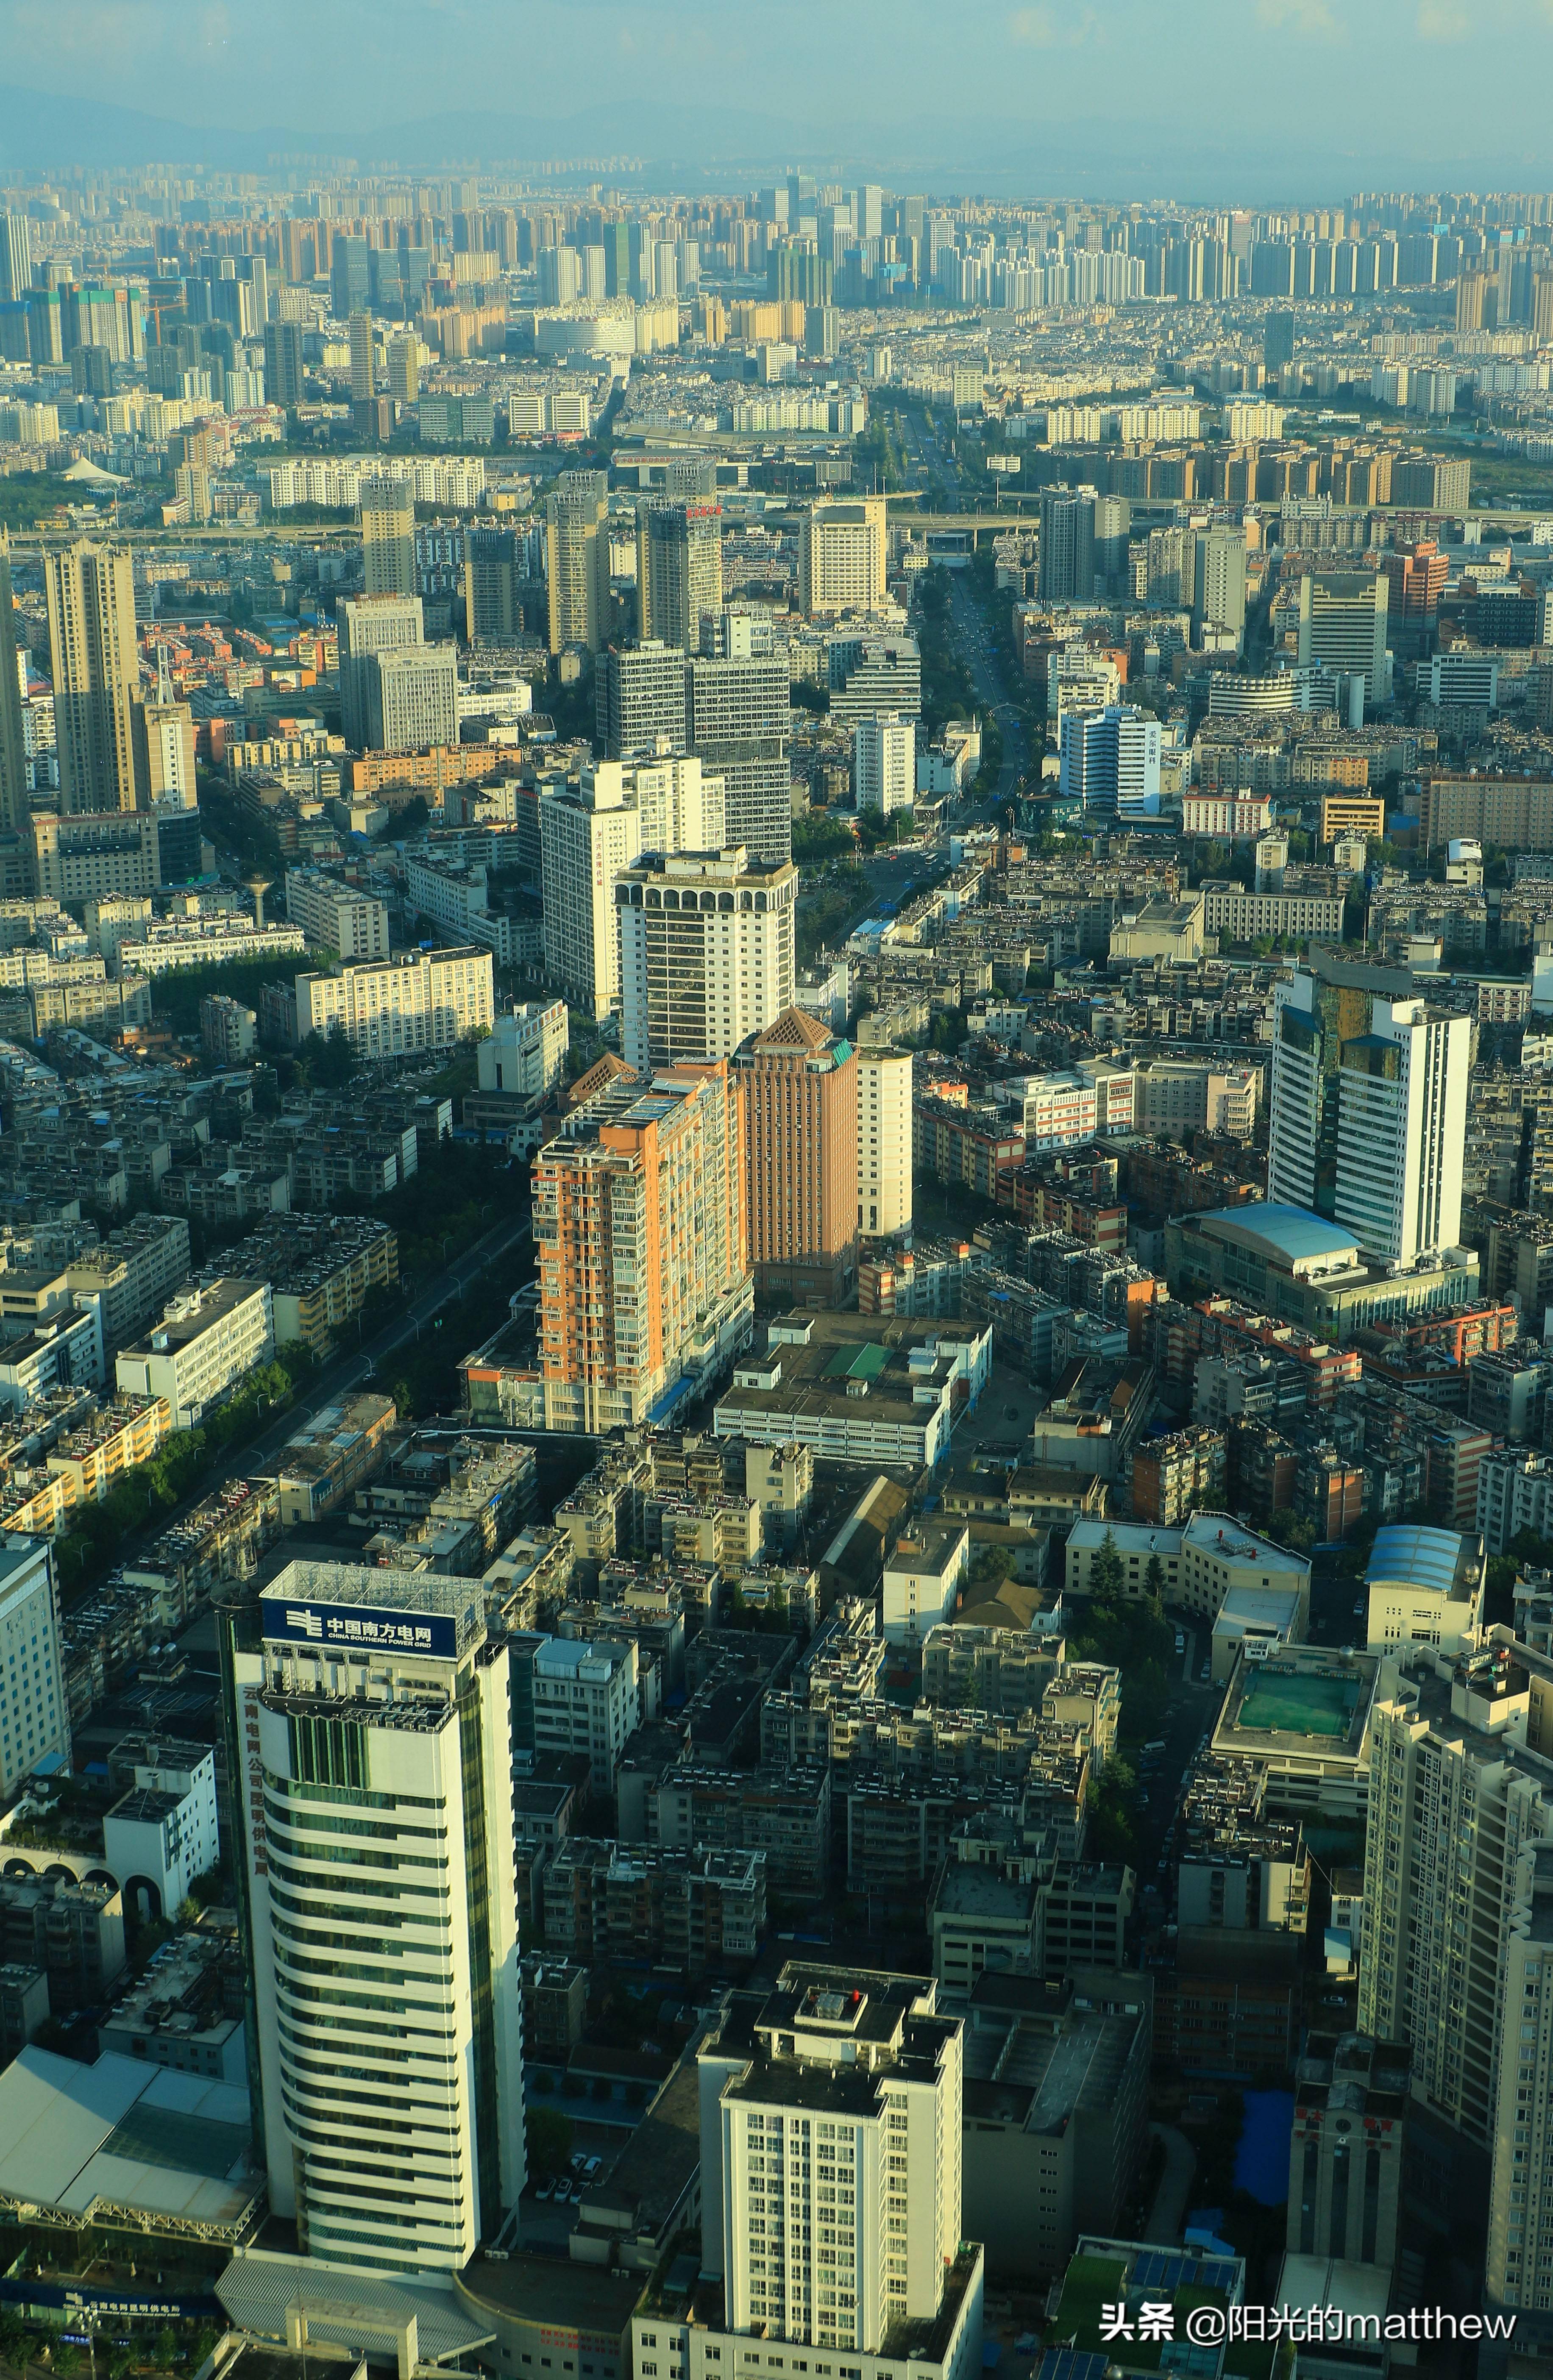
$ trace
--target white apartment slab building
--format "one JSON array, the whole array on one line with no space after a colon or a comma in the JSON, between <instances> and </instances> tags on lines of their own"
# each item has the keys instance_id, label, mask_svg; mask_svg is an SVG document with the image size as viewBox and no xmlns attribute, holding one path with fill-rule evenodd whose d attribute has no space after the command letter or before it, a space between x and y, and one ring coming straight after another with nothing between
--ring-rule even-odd
<instances>
[{"instance_id":1,"label":"white apartment slab building","mask_svg":"<svg viewBox=\"0 0 1553 2380\"><path fill-rule=\"evenodd\" d=\"M860 1232L885 1236L905 1230L913 1217L912 1060L909 1053L887 1049L859 1049L855 1056L858 1073L858 1222Z\"/></svg>"},{"instance_id":2,"label":"white apartment slab building","mask_svg":"<svg viewBox=\"0 0 1553 2380\"><path fill-rule=\"evenodd\" d=\"M285 896L287 916L314 948L333 949L343 961L386 959L390 953L387 905L318 869L290 868L285 877Z\"/></svg>"},{"instance_id":3,"label":"white apartment slab building","mask_svg":"<svg viewBox=\"0 0 1553 2380\"><path fill-rule=\"evenodd\" d=\"M546 1637L533 1655L533 1708L535 1754L583 1755L589 1760L592 1784L601 1792L612 1793L625 1745L643 1718L637 1645L634 1640L598 1642Z\"/></svg>"},{"instance_id":4,"label":"white apartment slab building","mask_svg":"<svg viewBox=\"0 0 1553 2380\"><path fill-rule=\"evenodd\" d=\"M172 1299L160 1324L140 1340L122 1348L115 1358L115 1386L123 1392L166 1400L175 1429L194 1427L204 1412L273 1353L273 1303L270 1283L226 1277L188 1290Z\"/></svg>"},{"instance_id":5,"label":"white apartment slab building","mask_svg":"<svg viewBox=\"0 0 1553 2380\"><path fill-rule=\"evenodd\" d=\"M860 719L855 727L854 762L855 806L859 814L868 811L885 815L913 807L916 792L916 735L914 723L892 713Z\"/></svg>"},{"instance_id":6,"label":"white apartment slab building","mask_svg":"<svg viewBox=\"0 0 1553 2380\"><path fill-rule=\"evenodd\" d=\"M939 2011L933 1978L793 1964L769 1994L736 1994L698 2049L701 2150L701 2272L698 2291L673 2301L649 2296L633 2317L634 2367L649 2380L660 2357L686 2380L783 2370L796 2347L842 2355L841 2372L867 2380L906 2369L927 2380L961 2380L981 2365L982 2250L963 2239L963 2026Z\"/></svg>"},{"instance_id":7,"label":"white apartment slab building","mask_svg":"<svg viewBox=\"0 0 1553 2380\"><path fill-rule=\"evenodd\" d=\"M402 953L382 961L346 965L338 975L308 974L296 977L297 1030L299 1041L314 1031L326 1037L338 1023L359 1058L381 1061L453 1050L461 1038L490 1028L493 1018L493 964L491 950L465 947Z\"/></svg>"}]
</instances>

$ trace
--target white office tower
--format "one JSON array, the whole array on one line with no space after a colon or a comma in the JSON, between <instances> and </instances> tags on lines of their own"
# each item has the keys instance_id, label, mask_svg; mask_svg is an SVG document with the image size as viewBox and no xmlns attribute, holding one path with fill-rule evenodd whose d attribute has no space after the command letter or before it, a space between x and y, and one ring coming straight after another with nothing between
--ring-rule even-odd
<instances>
[{"instance_id":1,"label":"white office tower","mask_svg":"<svg viewBox=\"0 0 1553 2380\"><path fill-rule=\"evenodd\" d=\"M1388 634L1389 581L1380 574L1339 572L1306 576L1300 580L1297 625L1297 662L1302 669L1316 667L1347 680L1363 678L1363 702L1372 704L1389 692Z\"/></svg>"},{"instance_id":2,"label":"white office tower","mask_svg":"<svg viewBox=\"0 0 1553 2380\"><path fill-rule=\"evenodd\" d=\"M911 808L915 801L916 742L914 723L892 713L858 720L855 731L854 766L855 806L859 814L869 810L886 816L896 810Z\"/></svg>"},{"instance_id":3,"label":"white office tower","mask_svg":"<svg viewBox=\"0 0 1553 2380\"><path fill-rule=\"evenodd\" d=\"M517 2204L525 2179L521 2002L512 1853L511 1727L507 1646L487 1637L479 1583L331 1563L295 1562L228 1620L228 1688L242 1773L233 1794L243 1833L264 2135L273 2212L296 2223L302 2253L323 2263L406 2272L460 2269Z\"/></svg>"},{"instance_id":4,"label":"white office tower","mask_svg":"<svg viewBox=\"0 0 1553 2380\"><path fill-rule=\"evenodd\" d=\"M1508 1933L1499 2002L1504 2028L1492 2143L1493 2154L1486 2285L1488 2304L1553 2314L1553 2093L1548 2084L1553 2063L1553 1845L1544 1843L1522 1853L1517 1879L1517 1906ZM1550 2323L1546 2319L1535 2327L1546 2338Z\"/></svg>"},{"instance_id":5,"label":"white office tower","mask_svg":"<svg viewBox=\"0 0 1553 2380\"><path fill-rule=\"evenodd\" d=\"M722 2330L691 2328L680 2341L686 2380L757 2366L762 2343L836 2350L864 2380L882 2380L881 2357L936 2380L981 2368L982 2251L962 2240L962 2022L939 2012L932 1978L790 1964L770 1994L734 1995L699 2052L703 2281L722 2280ZM644 2307L634 2320L640 2371L643 2326L655 2319ZM730 2350L728 2335L751 2343L755 2352Z\"/></svg>"},{"instance_id":6,"label":"white office tower","mask_svg":"<svg viewBox=\"0 0 1553 2380\"><path fill-rule=\"evenodd\" d=\"M1161 728L1158 720L1132 705L1107 704L1098 710L1063 711L1059 737L1062 798L1080 800L1086 814L1105 818L1158 814L1160 784Z\"/></svg>"},{"instance_id":7,"label":"white office tower","mask_svg":"<svg viewBox=\"0 0 1553 2380\"><path fill-rule=\"evenodd\" d=\"M794 1003L795 978L795 936L798 871L791 862L765 863L735 846L717 851L647 854L618 876L613 891L620 922L621 1053L638 1071L678 1061L725 1058Z\"/></svg>"},{"instance_id":8,"label":"white office tower","mask_svg":"<svg viewBox=\"0 0 1553 2380\"><path fill-rule=\"evenodd\" d=\"M801 519L799 549L800 607L808 617L824 617L879 609L886 594L889 546L886 499L869 498L818 502Z\"/></svg>"},{"instance_id":9,"label":"white office tower","mask_svg":"<svg viewBox=\"0 0 1553 2380\"><path fill-rule=\"evenodd\" d=\"M890 1235L908 1228L913 1218L913 1152L912 1059L908 1052L872 1048L858 1050L858 1227L867 1234Z\"/></svg>"},{"instance_id":10,"label":"white office tower","mask_svg":"<svg viewBox=\"0 0 1553 2380\"><path fill-rule=\"evenodd\" d=\"M641 849L639 811L627 791L620 762L604 760L583 771L578 783L542 787L539 805L546 971L571 1002L595 1019L613 1015L620 1008L620 940L614 911L614 884L618 873L636 860Z\"/></svg>"},{"instance_id":11,"label":"white office tower","mask_svg":"<svg viewBox=\"0 0 1553 2380\"><path fill-rule=\"evenodd\" d=\"M1403 1266L1460 1244L1463 1151L1472 1047L1471 1019L1431 1008L1421 1000L1374 1000L1369 1032L1342 1043L1340 1064L1335 1220L1353 1232L1364 1252L1377 1261Z\"/></svg>"}]
</instances>

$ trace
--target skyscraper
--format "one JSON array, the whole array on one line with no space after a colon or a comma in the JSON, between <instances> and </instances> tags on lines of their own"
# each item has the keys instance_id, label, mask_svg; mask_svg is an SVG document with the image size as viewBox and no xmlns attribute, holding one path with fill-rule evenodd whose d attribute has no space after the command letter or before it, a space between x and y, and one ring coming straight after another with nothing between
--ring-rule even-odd
<instances>
[{"instance_id":1,"label":"skyscraper","mask_svg":"<svg viewBox=\"0 0 1553 2380\"><path fill-rule=\"evenodd\" d=\"M532 1200L539 1267L539 1352L548 1429L594 1432L641 1423L673 1389L703 1385L750 1336L754 1296L747 1264L743 1142L735 1092L725 1060L662 1069L648 1090L628 1085L591 1106L585 1118L538 1152L532 1169Z\"/></svg>"},{"instance_id":2,"label":"skyscraper","mask_svg":"<svg viewBox=\"0 0 1553 2380\"><path fill-rule=\"evenodd\" d=\"M370 402L375 391L373 327L370 314L363 310L352 310L348 324L351 395L353 404L360 405Z\"/></svg>"},{"instance_id":3,"label":"skyscraper","mask_svg":"<svg viewBox=\"0 0 1553 2380\"><path fill-rule=\"evenodd\" d=\"M1095 584L1095 526L1096 491L1087 485L1074 489L1064 484L1041 491L1038 577L1038 594L1057 600L1087 602L1093 599Z\"/></svg>"},{"instance_id":4,"label":"skyscraper","mask_svg":"<svg viewBox=\"0 0 1553 2380\"><path fill-rule=\"evenodd\" d=\"M549 589L550 649L553 654L576 645L596 653L606 640L610 606L606 474L596 470L574 470L562 473L547 501L546 552Z\"/></svg>"},{"instance_id":5,"label":"skyscraper","mask_svg":"<svg viewBox=\"0 0 1553 2380\"><path fill-rule=\"evenodd\" d=\"M1244 636L1245 619L1246 545L1243 528L1210 528L1196 534L1193 600L1194 625L1199 628L1206 625L1231 629L1239 639Z\"/></svg>"},{"instance_id":6,"label":"skyscraper","mask_svg":"<svg viewBox=\"0 0 1553 2380\"><path fill-rule=\"evenodd\" d=\"M1108 704L1099 709L1062 710L1060 730L1060 782L1062 799L1080 801L1086 815L1111 818L1129 812L1150 814L1158 811L1160 778L1161 729L1159 721L1133 705Z\"/></svg>"},{"instance_id":7,"label":"skyscraper","mask_svg":"<svg viewBox=\"0 0 1553 2380\"><path fill-rule=\"evenodd\" d=\"M579 782L542 785L539 803L545 960L548 974L588 1015L602 1019L619 1012L620 1001L620 941L613 891L615 877L639 856L641 820L618 761L601 761L582 772Z\"/></svg>"},{"instance_id":8,"label":"skyscraper","mask_svg":"<svg viewBox=\"0 0 1553 2380\"><path fill-rule=\"evenodd\" d=\"M417 401L419 391L419 341L415 333L404 333L390 340L387 354L389 395L398 402L413 404Z\"/></svg>"},{"instance_id":9,"label":"skyscraper","mask_svg":"<svg viewBox=\"0 0 1553 2380\"><path fill-rule=\"evenodd\" d=\"M1402 1265L1460 1245L1462 1169L1473 1035L1472 1019L1412 999L1373 1002L1368 1033L1344 1043L1340 1059L1337 1169L1334 1219L1353 1230L1364 1251L1380 1261Z\"/></svg>"},{"instance_id":10,"label":"skyscraper","mask_svg":"<svg viewBox=\"0 0 1553 2380\"><path fill-rule=\"evenodd\" d=\"M172 804L188 810L198 808L195 728L189 705L175 699L164 682L155 699L134 703L132 718L138 808L148 808Z\"/></svg>"},{"instance_id":11,"label":"skyscraper","mask_svg":"<svg viewBox=\"0 0 1553 2380\"><path fill-rule=\"evenodd\" d=\"M1275 993L1269 1105L1268 1196L1347 1222L1367 1250L1408 1262L1424 1247L1453 1245L1460 1231L1461 1159L1464 1133L1466 1038L1417 1000L1408 973L1316 947Z\"/></svg>"},{"instance_id":12,"label":"skyscraper","mask_svg":"<svg viewBox=\"0 0 1553 2380\"><path fill-rule=\"evenodd\" d=\"M511 528L466 527L464 531L466 636L469 644L510 644L521 635L523 623L517 589L520 571L516 535Z\"/></svg>"},{"instance_id":13,"label":"skyscraper","mask_svg":"<svg viewBox=\"0 0 1553 2380\"><path fill-rule=\"evenodd\" d=\"M293 407L301 402L304 387L303 329L298 322L281 320L264 325L264 379L266 402L274 406Z\"/></svg>"},{"instance_id":14,"label":"skyscraper","mask_svg":"<svg viewBox=\"0 0 1553 2380\"><path fill-rule=\"evenodd\" d=\"M688 745L708 770L722 777L725 790L727 840L770 864L786 862L792 851L792 817L787 746L791 724L791 687L786 660L772 656L696 657L686 664Z\"/></svg>"},{"instance_id":15,"label":"skyscraper","mask_svg":"<svg viewBox=\"0 0 1553 2380\"><path fill-rule=\"evenodd\" d=\"M365 740L368 748L390 752L413 752L456 747L456 650L451 643L411 646L375 652L362 664L366 698Z\"/></svg>"},{"instance_id":16,"label":"skyscraper","mask_svg":"<svg viewBox=\"0 0 1553 2380\"><path fill-rule=\"evenodd\" d=\"M645 849L614 880L614 900L619 917L623 1055L638 1071L682 1058L727 1058L750 1035L771 1024L793 1002L795 985L795 937L798 872L791 862L765 863L738 847L668 854Z\"/></svg>"},{"instance_id":17,"label":"skyscraper","mask_svg":"<svg viewBox=\"0 0 1553 2380\"><path fill-rule=\"evenodd\" d=\"M252 1973L250 2001L273 2211L296 2224L303 2253L324 2262L410 2271L459 2270L517 2204L525 2181L521 1992L514 1883L510 1686L506 1644L488 1637L478 1584L332 1563L291 1562L259 1597L224 1613L224 1670Z\"/></svg>"},{"instance_id":18,"label":"skyscraper","mask_svg":"<svg viewBox=\"0 0 1553 2380\"><path fill-rule=\"evenodd\" d=\"M131 556L126 551L84 541L44 555L43 568L49 621L61 811L132 810L136 806L132 703L140 686Z\"/></svg>"},{"instance_id":19,"label":"skyscraper","mask_svg":"<svg viewBox=\"0 0 1553 2380\"><path fill-rule=\"evenodd\" d=\"M1341 573L1305 576L1300 582L1300 605L1297 626L1297 660L1300 667L1318 666L1344 678L1363 677L1365 707L1378 698L1386 678L1389 582L1383 574Z\"/></svg>"},{"instance_id":20,"label":"skyscraper","mask_svg":"<svg viewBox=\"0 0 1553 2380\"><path fill-rule=\"evenodd\" d=\"M339 671L343 732L348 745L359 751L367 743L368 706L367 662L372 655L424 643L422 606L419 596L382 595L350 599L338 606Z\"/></svg>"},{"instance_id":21,"label":"skyscraper","mask_svg":"<svg viewBox=\"0 0 1553 2380\"><path fill-rule=\"evenodd\" d=\"M1263 366L1268 374L1276 373L1293 360L1295 339L1295 316L1289 310L1273 310L1266 318L1263 335Z\"/></svg>"},{"instance_id":22,"label":"skyscraper","mask_svg":"<svg viewBox=\"0 0 1553 2380\"><path fill-rule=\"evenodd\" d=\"M699 647L701 615L720 613L722 605L722 516L716 503L666 504L648 501L637 507L637 566L638 633L643 639L655 639L690 654Z\"/></svg>"},{"instance_id":23,"label":"skyscraper","mask_svg":"<svg viewBox=\"0 0 1553 2380\"><path fill-rule=\"evenodd\" d=\"M8 538L0 533L0 832L19 833L28 815L26 755L18 662Z\"/></svg>"},{"instance_id":24,"label":"skyscraper","mask_svg":"<svg viewBox=\"0 0 1553 2380\"><path fill-rule=\"evenodd\" d=\"M382 474L361 480L359 505L363 571L363 590L366 597L393 596L414 598L417 593L414 481L407 478Z\"/></svg>"},{"instance_id":25,"label":"skyscraper","mask_svg":"<svg viewBox=\"0 0 1553 2380\"><path fill-rule=\"evenodd\" d=\"M612 759L628 759L640 752L656 750L661 740L667 739L671 749L685 750L687 733L687 665L686 654L676 645L651 639L624 650L611 646L598 657L596 692L596 729L599 741Z\"/></svg>"},{"instance_id":26,"label":"skyscraper","mask_svg":"<svg viewBox=\"0 0 1553 2380\"><path fill-rule=\"evenodd\" d=\"M801 1009L788 1008L741 1045L734 1059L734 1075L743 1100L748 1186L749 1255L758 1299L793 1305L840 1305L851 1288L855 1268L858 1066L854 1049Z\"/></svg>"},{"instance_id":27,"label":"skyscraper","mask_svg":"<svg viewBox=\"0 0 1553 2380\"><path fill-rule=\"evenodd\" d=\"M27 216L12 212L0 213L0 302L18 303L24 301L31 288L31 269L30 227Z\"/></svg>"},{"instance_id":28,"label":"skyscraper","mask_svg":"<svg viewBox=\"0 0 1553 2380\"><path fill-rule=\"evenodd\" d=\"M885 598L888 571L889 538L886 500L882 497L818 502L801 517L799 549L799 605L807 617L819 617L878 609Z\"/></svg>"},{"instance_id":29,"label":"skyscraper","mask_svg":"<svg viewBox=\"0 0 1553 2380\"><path fill-rule=\"evenodd\" d=\"M330 265L331 282L331 312L337 321L345 322L368 305L370 294L370 250L365 237L340 234L333 239Z\"/></svg>"}]
</instances>

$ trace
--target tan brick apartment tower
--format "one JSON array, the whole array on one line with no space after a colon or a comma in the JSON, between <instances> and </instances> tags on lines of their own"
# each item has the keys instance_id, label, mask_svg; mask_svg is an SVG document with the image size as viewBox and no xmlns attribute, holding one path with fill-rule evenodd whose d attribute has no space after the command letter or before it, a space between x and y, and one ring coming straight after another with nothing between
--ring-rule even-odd
<instances>
[{"instance_id":1,"label":"tan brick apartment tower","mask_svg":"<svg viewBox=\"0 0 1553 2380\"><path fill-rule=\"evenodd\" d=\"M736 1053L735 1071L744 1104L748 1177L750 1255L758 1298L764 1302L807 1305L837 1305L850 1288L855 1269L857 1213L858 1065L855 1050L806 1012L789 1007L768 1026L751 1037Z\"/></svg>"}]
</instances>

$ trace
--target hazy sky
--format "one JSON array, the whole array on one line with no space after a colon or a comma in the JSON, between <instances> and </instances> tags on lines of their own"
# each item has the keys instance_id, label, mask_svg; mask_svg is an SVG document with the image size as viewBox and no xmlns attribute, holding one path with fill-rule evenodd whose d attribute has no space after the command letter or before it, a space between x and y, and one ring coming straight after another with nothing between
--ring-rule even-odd
<instances>
[{"instance_id":1,"label":"hazy sky","mask_svg":"<svg viewBox=\"0 0 1553 2380\"><path fill-rule=\"evenodd\" d=\"M721 151L819 144L873 158L963 159L962 187L1025 164L1033 182L1062 187L1075 158L1125 176L1138 194L1198 179L1289 169L1310 194L1334 196L1367 180L1476 180L1553 185L1553 0L0 0L0 82L122 105L205 127L290 128L311 141L361 144L396 126L451 112L597 121L651 157L683 148L686 109L708 109Z\"/></svg>"}]
</instances>

